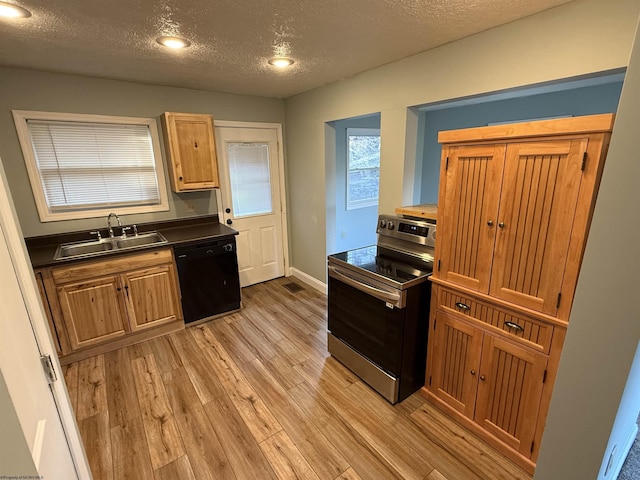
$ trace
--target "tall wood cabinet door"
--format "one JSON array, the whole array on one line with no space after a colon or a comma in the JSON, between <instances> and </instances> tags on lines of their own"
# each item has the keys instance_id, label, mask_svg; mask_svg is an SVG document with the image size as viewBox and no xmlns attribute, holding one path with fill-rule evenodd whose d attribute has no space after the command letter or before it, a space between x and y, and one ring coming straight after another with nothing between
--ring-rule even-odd
<instances>
[{"instance_id":1,"label":"tall wood cabinet door","mask_svg":"<svg viewBox=\"0 0 640 480\"><path fill-rule=\"evenodd\" d=\"M530 457L536 427L545 371L548 357L515 345L486 333L484 337L476 406L475 421L503 442L525 456Z\"/></svg>"},{"instance_id":2,"label":"tall wood cabinet door","mask_svg":"<svg viewBox=\"0 0 640 480\"><path fill-rule=\"evenodd\" d=\"M476 291L488 293L491 271L491 262L494 245L501 181L504 161L505 145L490 145L488 146L456 146L448 148L442 153L448 157L444 198L444 212L439 212L438 225L438 236L444 240L439 256L440 264L437 274L440 278Z\"/></svg>"},{"instance_id":3,"label":"tall wood cabinet door","mask_svg":"<svg viewBox=\"0 0 640 480\"><path fill-rule=\"evenodd\" d=\"M175 192L208 189L219 187L219 180L212 115L194 114L165 113L164 119L165 129L165 143L167 147L167 155L170 155L170 162L172 177L172 187Z\"/></svg>"},{"instance_id":4,"label":"tall wood cabinet door","mask_svg":"<svg viewBox=\"0 0 640 480\"><path fill-rule=\"evenodd\" d=\"M164 265L152 268L129 272L123 275L125 297L131 330L136 331L170 322L182 317L179 302L175 272L171 265Z\"/></svg>"},{"instance_id":5,"label":"tall wood cabinet door","mask_svg":"<svg viewBox=\"0 0 640 480\"><path fill-rule=\"evenodd\" d=\"M124 314L119 301L119 291L121 287L117 276L109 276L82 282L70 283L57 288L58 296L65 324L72 350L101 343L125 335L128 330Z\"/></svg>"},{"instance_id":6,"label":"tall wood cabinet door","mask_svg":"<svg viewBox=\"0 0 640 480\"><path fill-rule=\"evenodd\" d=\"M436 321L434 349L432 358L433 364L431 371L432 376L430 389L435 395L449 405L472 419L474 415L478 374L482 344L482 332L468 324L441 312L436 312Z\"/></svg>"},{"instance_id":7,"label":"tall wood cabinet door","mask_svg":"<svg viewBox=\"0 0 640 480\"><path fill-rule=\"evenodd\" d=\"M512 143L507 148L490 292L492 296L538 311L552 315L556 314L568 252L572 228L582 176L581 168L587 145L587 139Z\"/></svg>"}]
</instances>

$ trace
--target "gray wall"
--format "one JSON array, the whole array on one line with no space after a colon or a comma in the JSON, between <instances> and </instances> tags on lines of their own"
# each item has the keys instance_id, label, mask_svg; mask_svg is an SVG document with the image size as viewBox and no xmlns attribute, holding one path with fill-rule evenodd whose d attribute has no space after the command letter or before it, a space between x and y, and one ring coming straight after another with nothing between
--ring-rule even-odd
<instances>
[{"instance_id":1,"label":"gray wall","mask_svg":"<svg viewBox=\"0 0 640 480\"><path fill-rule=\"evenodd\" d=\"M14 407L2 372L0 370L0 426L2 426L2 431L0 435L0 478L18 478L22 477L27 478L36 478L38 473L35 466L26 440L20 425L16 411Z\"/></svg>"},{"instance_id":2,"label":"gray wall","mask_svg":"<svg viewBox=\"0 0 640 480\"><path fill-rule=\"evenodd\" d=\"M420 203L437 203L441 147L437 140L438 131L483 126L490 123L523 121L529 119L559 116L574 116L616 112L622 86L622 82L615 83L565 90L559 92L547 93L454 108L446 108L423 112L425 125L421 177Z\"/></svg>"},{"instance_id":3,"label":"gray wall","mask_svg":"<svg viewBox=\"0 0 640 480\"><path fill-rule=\"evenodd\" d=\"M93 219L40 223L11 113L11 109L158 118L165 111L211 113L215 120L225 120L284 123L284 106L282 100L259 97L217 93L170 87L165 87L69 75L54 74L20 69L0 68L0 153L23 232L27 237L68 231L87 230L105 227L105 219ZM172 193L169 186L170 211L123 217L123 223L137 223L178 218L218 212L214 191L179 193Z\"/></svg>"},{"instance_id":4,"label":"gray wall","mask_svg":"<svg viewBox=\"0 0 640 480\"><path fill-rule=\"evenodd\" d=\"M640 36L637 35L625 80L579 279L566 340L543 439L535 479L544 480L596 479L604 456L608 456L606 448L640 338L640 315L638 311L640 258L637 246L640 230L638 218L640 165L638 150L638 128L640 120Z\"/></svg>"},{"instance_id":5,"label":"gray wall","mask_svg":"<svg viewBox=\"0 0 640 480\"><path fill-rule=\"evenodd\" d=\"M333 159L335 163L335 190L333 194L327 192L327 223L335 222L335 229L329 229L328 232L334 230L332 237L327 236L327 253L333 253L370 245L376 243L376 235L375 231L378 209L378 205L350 210L346 210L347 168L347 153L346 132L347 128L380 128L380 114L354 119L346 119L330 123L335 131L335 155ZM326 162L332 161L330 151ZM333 209L329 197L333 197ZM331 211L335 212L332 218Z\"/></svg>"},{"instance_id":6,"label":"gray wall","mask_svg":"<svg viewBox=\"0 0 640 480\"><path fill-rule=\"evenodd\" d=\"M639 0L578 0L553 9L387 65L285 100L286 117L289 218L291 229L291 265L321 281L325 278L326 261L325 174L325 122L381 112L381 178L379 212L390 213L400 205L414 203L413 178L415 173L417 117L409 107L514 88L626 67L640 8Z\"/></svg>"}]
</instances>

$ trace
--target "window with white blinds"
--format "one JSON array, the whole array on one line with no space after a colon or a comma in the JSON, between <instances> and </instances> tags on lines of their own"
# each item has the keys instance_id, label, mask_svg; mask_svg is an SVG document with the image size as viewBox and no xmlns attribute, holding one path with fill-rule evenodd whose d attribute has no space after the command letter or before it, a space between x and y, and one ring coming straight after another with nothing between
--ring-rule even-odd
<instances>
[{"instance_id":1,"label":"window with white blinds","mask_svg":"<svg viewBox=\"0 0 640 480\"><path fill-rule=\"evenodd\" d=\"M102 216L111 211L124 214L169 210L161 158L158 146L157 128L154 119L146 119L13 111L41 221L49 221Z\"/></svg>"},{"instance_id":2,"label":"window with white blinds","mask_svg":"<svg viewBox=\"0 0 640 480\"><path fill-rule=\"evenodd\" d=\"M250 143L244 142L242 143L228 143L227 148L234 217L238 218L243 217L273 213L272 202L271 175L270 169L269 150L269 143L252 142Z\"/></svg>"}]
</instances>

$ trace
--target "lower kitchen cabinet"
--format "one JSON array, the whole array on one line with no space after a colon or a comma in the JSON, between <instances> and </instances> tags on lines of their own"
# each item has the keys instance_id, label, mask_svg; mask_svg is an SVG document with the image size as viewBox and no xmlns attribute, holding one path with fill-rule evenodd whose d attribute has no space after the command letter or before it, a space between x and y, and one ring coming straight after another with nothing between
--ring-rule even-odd
<instances>
[{"instance_id":1,"label":"lower kitchen cabinet","mask_svg":"<svg viewBox=\"0 0 640 480\"><path fill-rule=\"evenodd\" d=\"M184 328L176 270L171 249L163 249L143 253L118 256L75 263L71 265L42 269L36 272L42 286L43 299L48 311L58 345L62 363L67 363Z\"/></svg>"},{"instance_id":2,"label":"lower kitchen cabinet","mask_svg":"<svg viewBox=\"0 0 640 480\"><path fill-rule=\"evenodd\" d=\"M57 287L57 294L62 312L62 321L70 343L71 349L75 350L107 341L125 335L128 330L122 308L119 277L115 276L100 277L62 285Z\"/></svg>"},{"instance_id":3,"label":"lower kitchen cabinet","mask_svg":"<svg viewBox=\"0 0 640 480\"><path fill-rule=\"evenodd\" d=\"M431 398L458 420L489 441L528 471L532 471L537 455L551 390L557 364L556 352L559 346L554 346L550 354L540 351L537 345L510 332L504 332L493 325L488 325L482 320L460 313L455 313L443 303L445 288L434 284L434 300L429 339L429 356L427 370L427 384L422 393ZM509 320L513 318L502 311L500 318ZM563 338L560 329L556 328L559 340ZM485 307L477 312L487 312Z\"/></svg>"}]
</instances>

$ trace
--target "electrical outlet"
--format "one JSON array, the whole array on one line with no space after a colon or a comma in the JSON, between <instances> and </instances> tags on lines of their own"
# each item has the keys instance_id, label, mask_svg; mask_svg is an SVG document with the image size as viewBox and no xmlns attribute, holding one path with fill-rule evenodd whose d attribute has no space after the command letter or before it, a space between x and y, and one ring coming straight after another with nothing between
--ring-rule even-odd
<instances>
[{"instance_id":1,"label":"electrical outlet","mask_svg":"<svg viewBox=\"0 0 640 480\"><path fill-rule=\"evenodd\" d=\"M193 203L189 201L185 201L185 211L188 213L195 213L195 207Z\"/></svg>"},{"instance_id":2,"label":"electrical outlet","mask_svg":"<svg viewBox=\"0 0 640 480\"><path fill-rule=\"evenodd\" d=\"M341 239L342 239L346 238L347 234L345 231L341 231Z\"/></svg>"}]
</instances>

